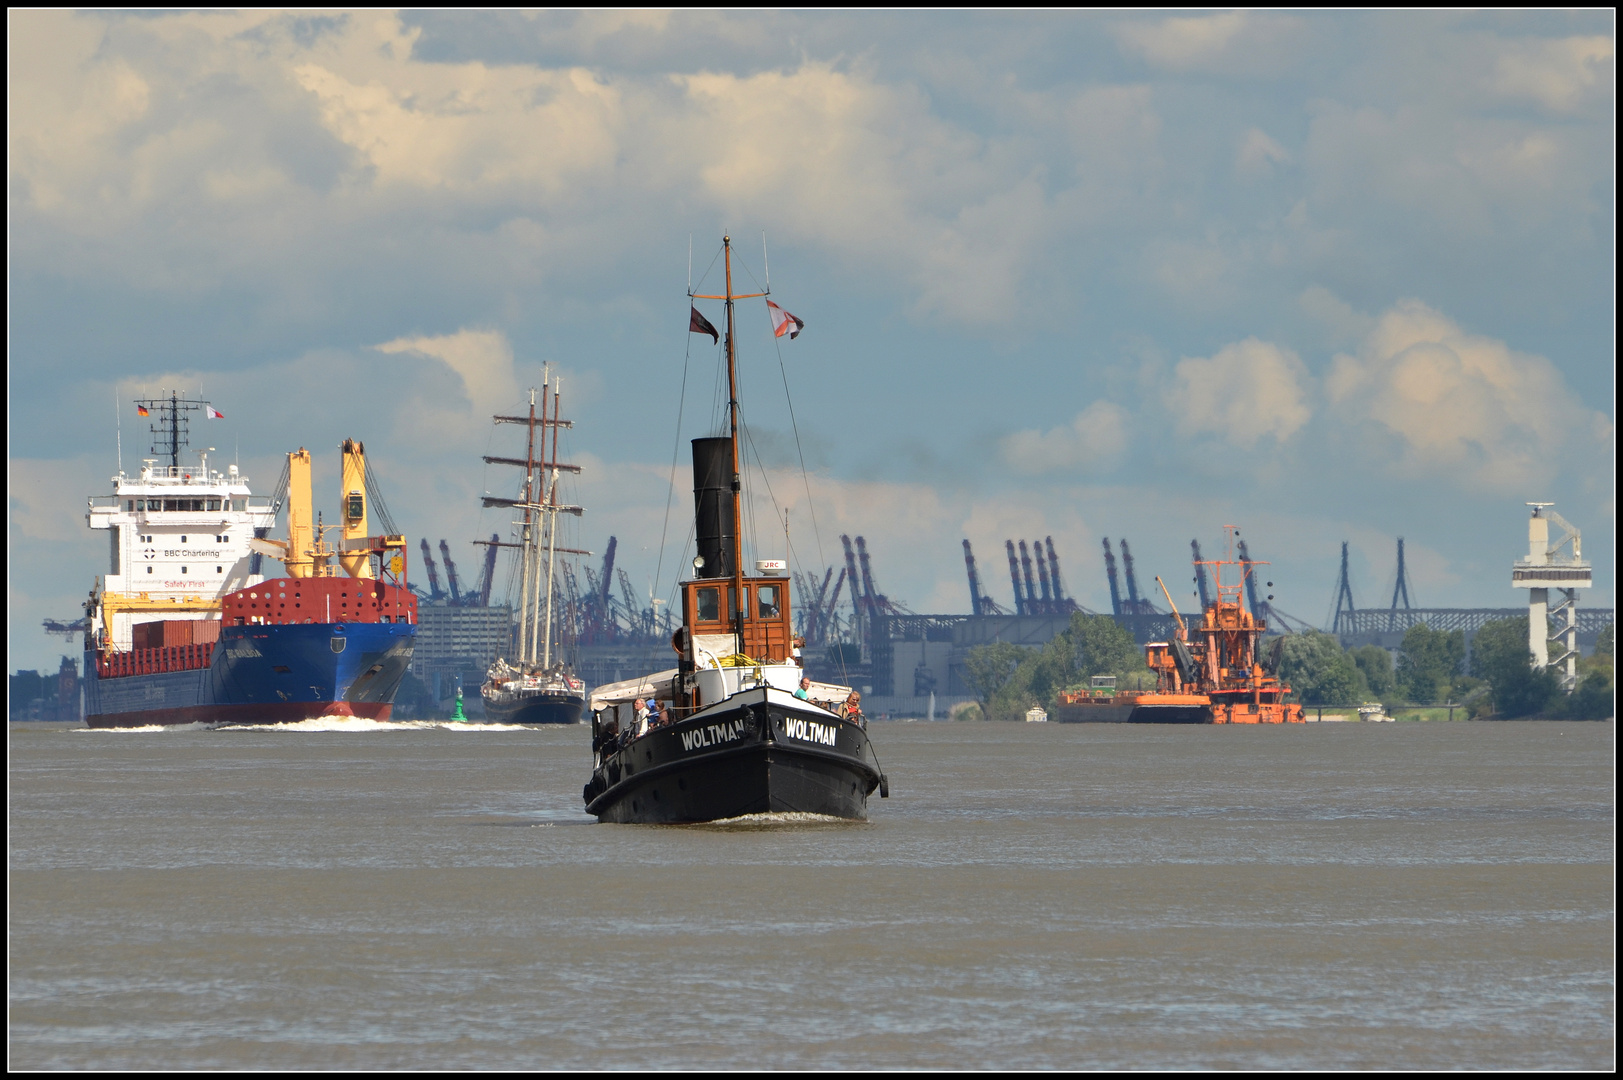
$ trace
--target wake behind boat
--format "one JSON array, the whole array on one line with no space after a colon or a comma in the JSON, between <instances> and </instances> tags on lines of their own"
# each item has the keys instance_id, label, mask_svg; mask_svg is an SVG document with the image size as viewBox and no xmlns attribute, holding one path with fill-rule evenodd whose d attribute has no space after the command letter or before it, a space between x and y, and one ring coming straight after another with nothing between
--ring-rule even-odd
<instances>
[{"instance_id":1,"label":"wake behind boat","mask_svg":"<svg viewBox=\"0 0 1623 1080\"><path fill-rule=\"evenodd\" d=\"M682 625L671 640L678 664L672 669L596 689L591 696L594 770L583 792L587 811L606 823L703 822L763 813L790 813L863 820L870 793L889 794L859 710L840 705L851 696L849 687L803 683L803 670L794 660L786 563L758 560L754 576L743 574L734 301L768 294L733 294L730 238L723 238L727 285L723 296L689 296L725 301L729 435L692 440L695 505L695 578L679 583ZM801 322L768 302L779 334L798 334ZM718 334L695 307L689 327L696 332Z\"/></svg>"}]
</instances>

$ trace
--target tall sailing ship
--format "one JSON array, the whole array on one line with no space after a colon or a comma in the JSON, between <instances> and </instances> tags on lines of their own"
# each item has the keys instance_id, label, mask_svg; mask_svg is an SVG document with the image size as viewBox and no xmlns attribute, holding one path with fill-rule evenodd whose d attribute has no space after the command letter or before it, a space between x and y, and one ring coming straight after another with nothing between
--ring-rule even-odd
<instances>
[{"instance_id":1,"label":"tall sailing ship","mask_svg":"<svg viewBox=\"0 0 1623 1080\"><path fill-rule=\"evenodd\" d=\"M860 712L839 706L850 688L819 684L802 687L803 671L794 658L785 563L762 559L751 576L743 568L739 432L734 303L768 293L733 294L730 238L723 237L727 286L721 296L689 293L690 298L725 301L729 434L692 440L697 556L694 578L679 583L682 625L672 638L676 668L595 689L591 697L594 767L583 793L587 811L606 823L698 823L762 813L804 813L850 819L864 819L870 793L889 794ZM779 334L798 334L802 322L767 301ZM718 333L694 307L689 327L696 332Z\"/></svg>"},{"instance_id":2,"label":"tall sailing ship","mask_svg":"<svg viewBox=\"0 0 1623 1080\"><path fill-rule=\"evenodd\" d=\"M589 553L557 545L557 515L581 516L584 508L557 502L559 473L579 473L579 467L558 461L558 431L573 424L561 418L561 379L544 375L538 417L536 392L531 390L528 416L494 416L494 423L525 424L527 431L526 456L521 459L485 455L485 463L524 468L524 479L518 499L485 495L482 505L520 510L518 551L520 592L513 653L495 658L480 689L488 720L499 723L530 724L578 724L585 702L585 687L568 662L555 633L555 585L557 556ZM550 430L552 438L549 456L546 437Z\"/></svg>"},{"instance_id":3,"label":"tall sailing ship","mask_svg":"<svg viewBox=\"0 0 1623 1080\"><path fill-rule=\"evenodd\" d=\"M196 465L184 464L190 414L224 417L208 403L173 395L136 402L141 415L152 417L155 446L136 476L114 475L112 495L91 497L86 522L111 537L111 571L98 579L86 603L85 714L90 727L127 727L197 723L280 723L331 715L389 720L395 694L410 665L416 633L416 600L405 586L404 536L371 534L369 524L374 496L361 443L347 439L341 446L343 491L339 525L323 526L311 507L311 456L304 448L289 454L284 489L274 498L254 497L238 467L212 468L205 452ZM267 578L259 571L266 556L283 561L285 576ZM285 497L287 539L268 539ZM341 534L336 545L325 542L329 531Z\"/></svg>"}]
</instances>

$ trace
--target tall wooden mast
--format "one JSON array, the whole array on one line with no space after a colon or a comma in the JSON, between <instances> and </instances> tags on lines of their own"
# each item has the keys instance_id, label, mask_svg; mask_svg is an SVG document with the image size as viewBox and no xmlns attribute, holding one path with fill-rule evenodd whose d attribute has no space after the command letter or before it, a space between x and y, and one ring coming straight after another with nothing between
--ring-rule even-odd
<instances>
[{"instance_id":1,"label":"tall wooden mast","mask_svg":"<svg viewBox=\"0 0 1623 1080\"><path fill-rule=\"evenodd\" d=\"M734 525L733 542L732 602L737 609L730 613L741 651L744 618L743 587L741 489L740 452L738 434L738 401L736 375L736 343L734 305L735 300L767 296L767 291L750 294L733 294L732 289L730 236L723 235L726 291L719 295L689 293L690 298L724 299L726 310L726 348L729 389L729 428L732 462L731 492Z\"/></svg>"},{"instance_id":2,"label":"tall wooden mast","mask_svg":"<svg viewBox=\"0 0 1623 1080\"><path fill-rule=\"evenodd\" d=\"M724 235L727 352L729 389L729 413L732 467L731 490L734 525L733 580L732 594L738 610L732 614L739 643L737 651L742 651L744 600L742 564L741 481L740 454L738 435L738 406L736 382L736 343L730 257L730 236Z\"/></svg>"}]
</instances>

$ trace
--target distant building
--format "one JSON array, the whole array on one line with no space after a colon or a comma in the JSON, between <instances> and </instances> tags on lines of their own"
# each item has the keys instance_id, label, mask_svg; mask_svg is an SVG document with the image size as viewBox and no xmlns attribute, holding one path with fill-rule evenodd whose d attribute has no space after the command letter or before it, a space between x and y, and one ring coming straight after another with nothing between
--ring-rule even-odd
<instances>
[{"instance_id":1,"label":"distant building","mask_svg":"<svg viewBox=\"0 0 1623 1080\"><path fill-rule=\"evenodd\" d=\"M413 675L430 681L436 676L462 675L465 688L476 691L487 667L497 656L509 651L512 632L512 609L507 606L475 607L477 606L424 605L419 606L417 631L411 670Z\"/></svg>"},{"instance_id":2,"label":"distant building","mask_svg":"<svg viewBox=\"0 0 1623 1080\"><path fill-rule=\"evenodd\" d=\"M71 657L63 656L54 678L32 670L20 670L8 678L8 693L9 719L15 721L79 721L83 719L82 702L82 685L76 663Z\"/></svg>"}]
</instances>

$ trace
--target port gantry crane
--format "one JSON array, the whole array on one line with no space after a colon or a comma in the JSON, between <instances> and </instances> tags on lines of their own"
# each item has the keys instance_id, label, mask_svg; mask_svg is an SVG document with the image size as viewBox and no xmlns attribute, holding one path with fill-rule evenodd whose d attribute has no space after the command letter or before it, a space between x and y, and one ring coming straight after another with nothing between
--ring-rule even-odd
<instances>
[{"instance_id":1,"label":"port gantry crane","mask_svg":"<svg viewBox=\"0 0 1623 1080\"><path fill-rule=\"evenodd\" d=\"M461 606L462 603L456 570L451 557L447 541L443 537L438 545L446 568L447 577L452 599L452 606Z\"/></svg>"},{"instance_id":2,"label":"port gantry crane","mask_svg":"<svg viewBox=\"0 0 1623 1080\"><path fill-rule=\"evenodd\" d=\"M1052 612L1054 599L1050 586L1049 574L1040 542L1033 541L1032 545L1036 552L1036 563L1042 596L1040 609L1045 615Z\"/></svg>"},{"instance_id":3,"label":"port gantry crane","mask_svg":"<svg viewBox=\"0 0 1623 1080\"><path fill-rule=\"evenodd\" d=\"M1022 591L1019 572L1019 567L1013 539L1005 540L1005 548L1008 561L1016 615L1027 615L1027 603Z\"/></svg>"},{"instance_id":4,"label":"port gantry crane","mask_svg":"<svg viewBox=\"0 0 1623 1080\"><path fill-rule=\"evenodd\" d=\"M421 537L421 549L426 570L429 580L431 593L430 602L438 602L446 595L440 585L437 567L432 558L428 540Z\"/></svg>"},{"instance_id":5,"label":"port gantry crane","mask_svg":"<svg viewBox=\"0 0 1623 1080\"><path fill-rule=\"evenodd\" d=\"M1197 588L1201 611L1204 612L1211 602L1208 580L1200 547L1197 539L1191 539L1192 556L1195 573L1194 580Z\"/></svg>"},{"instance_id":6,"label":"port gantry crane","mask_svg":"<svg viewBox=\"0 0 1623 1080\"><path fill-rule=\"evenodd\" d=\"M1059 563L1051 534L1045 540L1056 609L1059 613L1067 613L1082 610L1075 600L1065 596L1060 571Z\"/></svg>"},{"instance_id":7,"label":"port gantry crane","mask_svg":"<svg viewBox=\"0 0 1623 1080\"><path fill-rule=\"evenodd\" d=\"M1108 537L1103 537L1102 541L1104 557L1112 605L1112 614L1116 616L1124 615L1124 611L1121 597L1115 558Z\"/></svg>"},{"instance_id":8,"label":"port gantry crane","mask_svg":"<svg viewBox=\"0 0 1623 1080\"><path fill-rule=\"evenodd\" d=\"M1026 541L1022 540L1018 542L1022 574L1025 588L1026 614L1037 614L1039 611L1037 599L1037 592L1033 579L1032 564Z\"/></svg>"}]
</instances>

